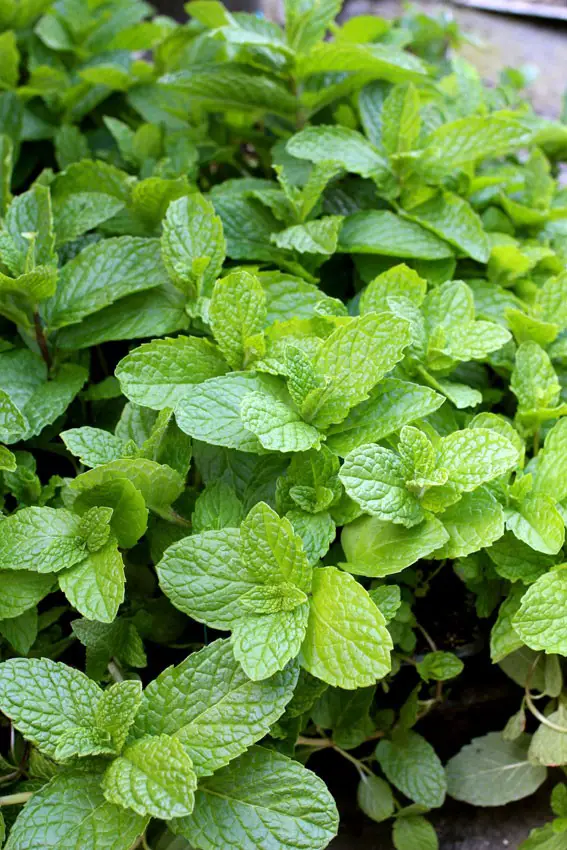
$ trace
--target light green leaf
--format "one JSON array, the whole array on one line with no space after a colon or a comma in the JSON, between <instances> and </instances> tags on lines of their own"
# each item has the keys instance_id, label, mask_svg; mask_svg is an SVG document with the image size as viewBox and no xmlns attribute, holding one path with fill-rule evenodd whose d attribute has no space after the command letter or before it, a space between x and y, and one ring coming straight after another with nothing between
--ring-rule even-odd
<instances>
[{"instance_id":1,"label":"light green leaf","mask_svg":"<svg viewBox=\"0 0 567 850\"><path fill-rule=\"evenodd\" d=\"M61 663L57 663L47 658L35 659L11 659L0 664L0 708L12 721L15 727L28 739L47 755L53 758L62 735L78 726L88 728L96 726L96 708L102 693L101 689L82 673Z\"/></svg>"},{"instance_id":2,"label":"light green leaf","mask_svg":"<svg viewBox=\"0 0 567 850\"><path fill-rule=\"evenodd\" d=\"M124 207L123 201L110 195L99 192L78 192L73 194L54 199L53 206L54 226L57 244L61 245L73 240L90 230L94 229L121 211Z\"/></svg>"},{"instance_id":3,"label":"light green leaf","mask_svg":"<svg viewBox=\"0 0 567 850\"><path fill-rule=\"evenodd\" d=\"M48 573L57 572L81 561L87 555L85 542L80 532L80 518L66 510L46 507L29 507L21 510L0 522L0 569L15 570L27 569L40 573Z\"/></svg>"},{"instance_id":4,"label":"light green leaf","mask_svg":"<svg viewBox=\"0 0 567 850\"><path fill-rule=\"evenodd\" d=\"M523 642L514 628L513 620L520 607L522 597L525 592L525 588L521 583L517 583L511 589L508 596L502 603L499 609L497 619L492 628L490 642L491 659L493 663L497 663L510 654L523 646Z\"/></svg>"},{"instance_id":5,"label":"light green leaf","mask_svg":"<svg viewBox=\"0 0 567 850\"><path fill-rule=\"evenodd\" d=\"M529 493L516 507L507 518L506 527L513 532L518 539L537 551L547 554L557 554L562 548L565 538L565 527L563 519L556 506L553 498L544 494Z\"/></svg>"},{"instance_id":6,"label":"light green leaf","mask_svg":"<svg viewBox=\"0 0 567 850\"><path fill-rule=\"evenodd\" d=\"M286 452L301 452L320 445L320 433L316 428L303 421L298 413L286 404L262 392L252 392L244 396L240 404L241 419L244 427L257 437L263 447L268 450Z\"/></svg>"},{"instance_id":7,"label":"light green leaf","mask_svg":"<svg viewBox=\"0 0 567 850\"><path fill-rule=\"evenodd\" d=\"M333 685L349 690L374 684L376 680L383 678L390 670L390 653L392 642L383 617L361 585L351 576L333 567L314 569L313 580L313 593L310 603L310 611L306 637L302 647L301 664L313 675Z\"/></svg>"},{"instance_id":8,"label":"light green leaf","mask_svg":"<svg viewBox=\"0 0 567 850\"><path fill-rule=\"evenodd\" d=\"M537 464L534 477L533 492L551 496L558 502L563 502L567 497L567 419L561 419L548 431L545 441L543 450L538 454Z\"/></svg>"},{"instance_id":9,"label":"light green leaf","mask_svg":"<svg viewBox=\"0 0 567 850\"><path fill-rule=\"evenodd\" d=\"M181 430L193 437L207 443L259 454L265 451L256 436L243 425L240 414L240 404L247 394L257 392L272 396L284 403L287 399L287 394L280 380L269 375L256 374L252 372L237 372L211 379L195 386L190 395L178 402L176 410L176 418Z\"/></svg>"},{"instance_id":10,"label":"light green leaf","mask_svg":"<svg viewBox=\"0 0 567 850\"><path fill-rule=\"evenodd\" d=\"M30 835L34 836L35 846L51 850L83 850L87 847L95 847L99 850L128 850L143 831L147 823L147 819L127 809L108 802L104 797L100 784L101 777L99 773L88 773L81 770L63 773L54 777L47 785L37 791L22 811L12 829L6 850L30 850Z\"/></svg>"},{"instance_id":11,"label":"light green leaf","mask_svg":"<svg viewBox=\"0 0 567 850\"><path fill-rule=\"evenodd\" d=\"M380 181L388 177L390 170L386 160L372 144L365 139L363 135L346 127L319 125L303 129L288 141L285 149L293 156L316 163L336 162L346 170L364 177L370 177Z\"/></svg>"},{"instance_id":12,"label":"light green leaf","mask_svg":"<svg viewBox=\"0 0 567 850\"><path fill-rule=\"evenodd\" d=\"M200 194L195 193L187 197L183 197L173 201L169 205L163 223L161 242L163 261L175 285L188 295L199 295L210 296L215 281L221 272L226 250L221 220L215 214L213 205Z\"/></svg>"},{"instance_id":13,"label":"light green leaf","mask_svg":"<svg viewBox=\"0 0 567 850\"><path fill-rule=\"evenodd\" d=\"M223 354L234 369L245 368L247 359L249 338L260 332L263 328L265 317L265 296L264 291L257 277L245 271L238 271L230 274L216 283L214 287L209 308L209 320L214 335Z\"/></svg>"},{"instance_id":14,"label":"light green leaf","mask_svg":"<svg viewBox=\"0 0 567 850\"><path fill-rule=\"evenodd\" d=\"M76 480L80 482L73 488L78 493L73 492L72 508L80 515L93 507L105 506L112 508L112 516L110 520L110 526L117 539L119 546L128 549L134 546L147 529L148 510L142 493L128 478L113 474L112 469L108 473L87 478L81 476Z\"/></svg>"},{"instance_id":15,"label":"light green leaf","mask_svg":"<svg viewBox=\"0 0 567 850\"><path fill-rule=\"evenodd\" d=\"M83 757L102 755L116 755L116 751L108 732L95 728L75 727L62 735L56 750L56 760L65 761L76 756Z\"/></svg>"},{"instance_id":16,"label":"light green leaf","mask_svg":"<svg viewBox=\"0 0 567 850\"><path fill-rule=\"evenodd\" d=\"M340 471L339 476L349 496L355 500L366 512L383 520L410 527L418 524L425 516L419 502L406 488L405 482L409 476L409 471L400 457L392 451L376 445L370 444L357 448L348 454Z\"/></svg>"},{"instance_id":17,"label":"light green leaf","mask_svg":"<svg viewBox=\"0 0 567 850\"><path fill-rule=\"evenodd\" d=\"M422 736L411 730L397 733L392 740L381 740L376 748L376 757L388 780L413 801L428 808L436 808L443 804L447 788L443 767L433 748Z\"/></svg>"},{"instance_id":18,"label":"light green leaf","mask_svg":"<svg viewBox=\"0 0 567 850\"><path fill-rule=\"evenodd\" d=\"M242 503L231 486L223 481L219 480L207 485L197 498L192 518L192 524L194 533L211 530L217 530L223 528L238 528L243 518L243 508Z\"/></svg>"},{"instance_id":19,"label":"light green leaf","mask_svg":"<svg viewBox=\"0 0 567 850\"><path fill-rule=\"evenodd\" d=\"M240 555L247 568L257 576L258 581L264 583L289 582L305 592L311 590L312 571L306 557L301 539L294 531L288 518L282 518L264 502L259 502L251 510L242 524L240 532Z\"/></svg>"},{"instance_id":20,"label":"light green leaf","mask_svg":"<svg viewBox=\"0 0 567 850\"><path fill-rule=\"evenodd\" d=\"M419 674L426 682L430 680L439 681L445 681L456 677L464 670L464 663L454 654L450 652L435 651L426 654L422 660L417 665L417 670Z\"/></svg>"},{"instance_id":21,"label":"light green leaf","mask_svg":"<svg viewBox=\"0 0 567 850\"><path fill-rule=\"evenodd\" d=\"M229 640L217 640L201 650L191 654L179 665L167 668L145 689L141 706L134 724L133 737L167 734L178 738L191 758L197 776L208 776L241 754L252 744L266 735L272 725L281 715L292 696L297 681L298 667L290 667L261 682L252 682L235 659Z\"/></svg>"},{"instance_id":22,"label":"light green leaf","mask_svg":"<svg viewBox=\"0 0 567 850\"><path fill-rule=\"evenodd\" d=\"M448 541L449 536L442 523L435 517L429 516L422 522L409 528L385 521L373 516L363 516L344 527L341 536L341 542L348 563L342 564L343 568L355 574L376 577L382 577L399 572L422 558L426 558Z\"/></svg>"},{"instance_id":23,"label":"light green leaf","mask_svg":"<svg viewBox=\"0 0 567 850\"><path fill-rule=\"evenodd\" d=\"M175 338L156 339L135 349L118 363L115 372L123 392L131 401L155 410L161 410L166 407L175 407L181 399L191 394L194 386L214 377L225 374L228 368L225 360L217 347L207 339L190 336L179 336Z\"/></svg>"},{"instance_id":24,"label":"light green leaf","mask_svg":"<svg viewBox=\"0 0 567 850\"><path fill-rule=\"evenodd\" d=\"M394 266L376 277L365 287L360 298L360 315L370 312L380 312L388 309L388 296L398 297L402 296L407 298L418 307L422 303L426 293L427 287L426 281L418 275L415 270L402 263Z\"/></svg>"},{"instance_id":25,"label":"light green leaf","mask_svg":"<svg viewBox=\"0 0 567 850\"><path fill-rule=\"evenodd\" d=\"M74 455L78 457L81 463L89 467L95 467L120 458L124 454L125 445L123 441L108 431L88 426L71 429L61 432L60 436L68 450Z\"/></svg>"},{"instance_id":26,"label":"light green leaf","mask_svg":"<svg viewBox=\"0 0 567 850\"><path fill-rule=\"evenodd\" d=\"M513 620L513 626L521 639L532 649L563 655L567 654L567 618L566 614L567 596L567 572L563 564L562 567L545 574L529 587L522 599L520 608Z\"/></svg>"},{"instance_id":27,"label":"light green leaf","mask_svg":"<svg viewBox=\"0 0 567 850\"><path fill-rule=\"evenodd\" d=\"M384 101L381 116L381 144L389 155L406 152L414 149L417 145L421 126L419 93L413 84L393 86Z\"/></svg>"},{"instance_id":28,"label":"light green leaf","mask_svg":"<svg viewBox=\"0 0 567 850\"><path fill-rule=\"evenodd\" d=\"M54 586L53 575L28 572L24 570L10 570L0 572L0 585L2 589L2 594L0 598L0 619L10 619L18 616L34 606L46 596Z\"/></svg>"},{"instance_id":29,"label":"light green leaf","mask_svg":"<svg viewBox=\"0 0 567 850\"><path fill-rule=\"evenodd\" d=\"M95 552L88 553L86 558L70 569L59 572L59 585L69 601L81 614L89 619L110 623L115 619L120 605L124 599L125 586L124 567L122 556L117 548L115 539L111 539L104 547Z\"/></svg>"},{"instance_id":30,"label":"light green leaf","mask_svg":"<svg viewBox=\"0 0 567 850\"><path fill-rule=\"evenodd\" d=\"M489 546L501 537L504 532L504 516L501 506L490 492L483 487L471 493L465 493L457 503L447 508L439 517L449 535L449 540L436 553L437 559L462 557Z\"/></svg>"},{"instance_id":31,"label":"light green leaf","mask_svg":"<svg viewBox=\"0 0 567 850\"><path fill-rule=\"evenodd\" d=\"M542 722L533 735L528 752L530 762L537 765L558 766L567 764L567 734L543 723ZM567 721L567 708L560 702L556 710L547 715L550 722L564 729Z\"/></svg>"},{"instance_id":32,"label":"light green leaf","mask_svg":"<svg viewBox=\"0 0 567 850\"><path fill-rule=\"evenodd\" d=\"M370 397L352 409L342 423L331 426L327 440L327 446L342 456L361 445L370 441L376 442L397 431L404 425L425 417L437 410L444 403L445 397L426 387L393 378L386 378L371 393Z\"/></svg>"},{"instance_id":33,"label":"light green leaf","mask_svg":"<svg viewBox=\"0 0 567 850\"><path fill-rule=\"evenodd\" d=\"M286 0L284 6L285 16L286 34L289 45L298 53L309 53L310 49L323 39L326 31L340 12L341 5L339 0L324 0L314 5L303 0Z\"/></svg>"},{"instance_id":34,"label":"light green leaf","mask_svg":"<svg viewBox=\"0 0 567 850\"><path fill-rule=\"evenodd\" d=\"M254 614L243 612L245 616L233 625L231 641L235 657L240 663L247 676L254 681L266 679L285 667L287 663L298 655L306 632L310 606L305 602L290 611L282 610L274 613ZM242 599L243 604L248 602L249 594Z\"/></svg>"},{"instance_id":35,"label":"light green leaf","mask_svg":"<svg viewBox=\"0 0 567 850\"><path fill-rule=\"evenodd\" d=\"M106 770L102 780L102 789L107 800L143 815L166 819L188 815L193 811L197 781L191 760L179 739L163 734L156 736L147 736L127 746L122 755L113 761Z\"/></svg>"},{"instance_id":36,"label":"light green leaf","mask_svg":"<svg viewBox=\"0 0 567 850\"><path fill-rule=\"evenodd\" d=\"M525 413L555 406L559 402L560 386L559 381L548 355L536 342L524 342L518 348L513 372L511 377L510 386L517 398L520 412Z\"/></svg>"},{"instance_id":37,"label":"light green leaf","mask_svg":"<svg viewBox=\"0 0 567 850\"><path fill-rule=\"evenodd\" d=\"M34 257L31 266L40 265L44 266L57 265L54 250L54 237L50 195L48 187L37 184L13 199L4 218L3 229L0 233L0 247L4 263L12 274L19 275L31 270L28 257Z\"/></svg>"},{"instance_id":38,"label":"light green leaf","mask_svg":"<svg viewBox=\"0 0 567 850\"><path fill-rule=\"evenodd\" d=\"M0 632L16 652L26 656L35 642L38 635L38 616L37 609L33 607L13 618L4 620L0 620Z\"/></svg>"},{"instance_id":39,"label":"light green leaf","mask_svg":"<svg viewBox=\"0 0 567 850\"><path fill-rule=\"evenodd\" d=\"M301 537L305 553L310 564L315 565L317 561L325 556L336 536L336 524L328 512L320 512L316 514L312 514L299 510L291 510L286 515L292 524L296 533Z\"/></svg>"},{"instance_id":40,"label":"light green leaf","mask_svg":"<svg viewBox=\"0 0 567 850\"><path fill-rule=\"evenodd\" d=\"M262 845L275 848L301 841L302 850L316 850L327 845L337 832L338 817L334 801L322 780L297 762L274 751L260 747L252 747L249 751L210 778L201 782L195 797L195 808L192 816L172 823L174 831L202 850L217 850L221 847L231 850L255 850Z\"/></svg>"},{"instance_id":41,"label":"light green leaf","mask_svg":"<svg viewBox=\"0 0 567 850\"><path fill-rule=\"evenodd\" d=\"M476 428L456 431L440 440L437 456L437 467L447 470L450 479L461 491L468 492L504 474L514 468L518 462L517 448L504 436L490 429Z\"/></svg>"},{"instance_id":42,"label":"light green leaf","mask_svg":"<svg viewBox=\"0 0 567 850\"><path fill-rule=\"evenodd\" d=\"M407 210L404 215L412 221L416 222L479 262L486 263L489 259L491 248L480 218L467 201L452 192L440 191L427 200Z\"/></svg>"},{"instance_id":43,"label":"light green leaf","mask_svg":"<svg viewBox=\"0 0 567 850\"><path fill-rule=\"evenodd\" d=\"M434 260L452 256L453 252L449 244L415 222L408 221L387 210L372 210L358 212L346 218L340 233L338 251L346 253L377 254L387 256Z\"/></svg>"},{"instance_id":44,"label":"light green leaf","mask_svg":"<svg viewBox=\"0 0 567 850\"><path fill-rule=\"evenodd\" d=\"M409 816L400 816L395 820L393 830L393 842L396 850L414 850L418 847L422 850L438 850L439 846L438 840L434 827L422 815L413 815Z\"/></svg>"},{"instance_id":45,"label":"light green leaf","mask_svg":"<svg viewBox=\"0 0 567 850\"><path fill-rule=\"evenodd\" d=\"M272 240L277 247L287 250L294 250L303 253L329 255L334 253L337 245L338 235L342 222L342 216L325 216L320 219L301 224L291 226L273 235Z\"/></svg>"},{"instance_id":46,"label":"light green leaf","mask_svg":"<svg viewBox=\"0 0 567 850\"><path fill-rule=\"evenodd\" d=\"M60 328L73 323L108 306L122 297L167 283L167 274L161 262L159 240L128 236L103 240L87 247L61 269L56 293L44 306L44 317L50 329Z\"/></svg>"},{"instance_id":47,"label":"light green leaf","mask_svg":"<svg viewBox=\"0 0 567 850\"><path fill-rule=\"evenodd\" d=\"M488 157L500 156L525 146L530 141L531 133L520 123L510 118L492 115L488 116L468 116L442 125L429 136L427 145L419 161L419 170L425 176L431 178L439 178L471 162Z\"/></svg>"},{"instance_id":48,"label":"light green leaf","mask_svg":"<svg viewBox=\"0 0 567 850\"><path fill-rule=\"evenodd\" d=\"M27 428L27 423L22 413L6 392L0 389L0 439L7 441L12 441L13 436L17 434L15 441L24 434Z\"/></svg>"},{"instance_id":49,"label":"light green leaf","mask_svg":"<svg viewBox=\"0 0 567 850\"><path fill-rule=\"evenodd\" d=\"M446 768L448 792L454 798L478 806L499 806L527 797L536 791L545 780L547 773L545 767L532 764L527 760L528 735L514 741L503 740L501 733L493 732L474 740L449 761Z\"/></svg>"},{"instance_id":50,"label":"light green leaf","mask_svg":"<svg viewBox=\"0 0 567 850\"><path fill-rule=\"evenodd\" d=\"M389 784L381 778L373 775L369 776L364 775L360 780L357 791L357 801L358 805L363 812L374 821L379 823L389 818L393 815L395 808L393 795Z\"/></svg>"},{"instance_id":51,"label":"light green leaf","mask_svg":"<svg viewBox=\"0 0 567 850\"><path fill-rule=\"evenodd\" d=\"M141 704L142 698L142 687L141 682L134 680L125 680L113 684L103 692L96 710L96 718L97 726L109 733L117 752L121 751Z\"/></svg>"}]
</instances>

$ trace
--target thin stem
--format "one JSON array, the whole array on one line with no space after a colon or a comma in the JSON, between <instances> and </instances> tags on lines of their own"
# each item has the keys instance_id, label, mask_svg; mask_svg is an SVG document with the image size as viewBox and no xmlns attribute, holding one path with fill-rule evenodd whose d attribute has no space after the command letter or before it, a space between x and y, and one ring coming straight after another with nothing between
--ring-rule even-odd
<instances>
[{"instance_id":1,"label":"thin stem","mask_svg":"<svg viewBox=\"0 0 567 850\"><path fill-rule=\"evenodd\" d=\"M328 748L332 748L334 746L332 740L328 738L315 738L309 737L299 736L296 743L300 746L306 746L318 749Z\"/></svg>"},{"instance_id":2,"label":"thin stem","mask_svg":"<svg viewBox=\"0 0 567 850\"><path fill-rule=\"evenodd\" d=\"M540 444L540 428L538 427L534 433L533 438L533 454L534 458L538 453Z\"/></svg>"},{"instance_id":3,"label":"thin stem","mask_svg":"<svg viewBox=\"0 0 567 850\"><path fill-rule=\"evenodd\" d=\"M33 795L33 792L23 792L5 796L0 796L0 807L4 806L25 804Z\"/></svg>"},{"instance_id":4,"label":"thin stem","mask_svg":"<svg viewBox=\"0 0 567 850\"><path fill-rule=\"evenodd\" d=\"M36 340L43 359L48 369L51 370L52 362L51 354L50 354L47 341L39 312L36 310L34 313L34 324Z\"/></svg>"},{"instance_id":5,"label":"thin stem","mask_svg":"<svg viewBox=\"0 0 567 850\"><path fill-rule=\"evenodd\" d=\"M434 640L430 636L423 626L416 621L416 625L417 629L421 632L426 641L433 652L437 652L437 646Z\"/></svg>"},{"instance_id":6,"label":"thin stem","mask_svg":"<svg viewBox=\"0 0 567 850\"><path fill-rule=\"evenodd\" d=\"M534 703L531 693L531 681L537 665L542 654L538 654L535 659L530 668L526 679L525 692L525 701L530 711L541 723L555 731L565 734L567 734L567 728L555 723L547 718L537 707Z\"/></svg>"},{"instance_id":7,"label":"thin stem","mask_svg":"<svg viewBox=\"0 0 567 850\"><path fill-rule=\"evenodd\" d=\"M111 659L109 663L107 668L110 675L114 682L118 683L124 681L125 677L121 668L117 661L115 659Z\"/></svg>"},{"instance_id":8,"label":"thin stem","mask_svg":"<svg viewBox=\"0 0 567 850\"><path fill-rule=\"evenodd\" d=\"M358 759L353 756L349 753L336 745L333 745L333 749L343 757L349 761L356 766L358 771L362 776L365 772L368 775L373 775L372 770L365 764Z\"/></svg>"}]
</instances>

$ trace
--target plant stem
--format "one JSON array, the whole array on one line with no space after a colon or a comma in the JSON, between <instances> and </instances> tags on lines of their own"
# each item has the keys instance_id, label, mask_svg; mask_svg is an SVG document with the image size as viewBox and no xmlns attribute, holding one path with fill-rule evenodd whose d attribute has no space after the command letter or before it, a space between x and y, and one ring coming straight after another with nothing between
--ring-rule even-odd
<instances>
[{"instance_id":1,"label":"plant stem","mask_svg":"<svg viewBox=\"0 0 567 850\"><path fill-rule=\"evenodd\" d=\"M538 427L534 433L533 440L533 457L537 456L539 450L540 440L540 428Z\"/></svg>"},{"instance_id":2,"label":"plant stem","mask_svg":"<svg viewBox=\"0 0 567 850\"><path fill-rule=\"evenodd\" d=\"M121 668L117 661L115 659L111 659L109 663L107 668L110 675L114 682L118 683L124 681L125 677Z\"/></svg>"},{"instance_id":3,"label":"plant stem","mask_svg":"<svg viewBox=\"0 0 567 850\"><path fill-rule=\"evenodd\" d=\"M333 749L343 757L349 761L356 766L360 774L362 775L365 773L368 775L372 775L373 773L371 769L365 764L358 759L353 756L349 753L336 745L333 745Z\"/></svg>"},{"instance_id":4,"label":"plant stem","mask_svg":"<svg viewBox=\"0 0 567 850\"><path fill-rule=\"evenodd\" d=\"M417 629L421 632L426 641L433 652L437 652L437 646L434 640L430 636L423 626L416 621L416 625Z\"/></svg>"},{"instance_id":5,"label":"plant stem","mask_svg":"<svg viewBox=\"0 0 567 850\"><path fill-rule=\"evenodd\" d=\"M318 749L328 748L332 748L334 745L331 739L327 738L313 738L309 737L299 736L296 743L300 746L306 746Z\"/></svg>"},{"instance_id":6,"label":"plant stem","mask_svg":"<svg viewBox=\"0 0 567 850\"><path fill-rule=\"evenodd\" d=\"M34 311L34 324L36 340L43 359L47 367L48 371L51 370L52 363L51 354L50 354L47 341L38 310Z\"/></svg>"},{"instance_id":7,"label":"plant stem","mask_svg":"<svg viewBox=\"0 0 567 850\"><path fill-rule=\"evenodd\" d=\"M33 792L23 792L5 796L0 796L0 807L4 806L15 805L19 805L25 803L33 796Z\"/></svg>"}]
</instances>

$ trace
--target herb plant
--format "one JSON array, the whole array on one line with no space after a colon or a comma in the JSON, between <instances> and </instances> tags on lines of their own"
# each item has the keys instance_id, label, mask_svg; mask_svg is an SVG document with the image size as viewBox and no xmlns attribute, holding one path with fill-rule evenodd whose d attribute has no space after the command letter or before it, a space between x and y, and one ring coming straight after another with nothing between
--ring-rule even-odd
<instances>
[{"instance_id":1,"label":"herb plant","mask_svg":"<svg viewBox=\"0 0 567 850\"><path fill-rule=\"evenodd\" d=\"M0 845L7 850L183 850L318 850L329 845L339 826L336 805L324 781L304 763L322 768L327 750L359 771L358 807L376 822L391 820L396 850L436 850L438 840L428 815L450 796L482 807L522 799L544 783L549 765L567 765L567 708L562 668L567 649L567 573L564 552L567 499L567 194L557 177L567 153L567 124L538 117L525 98L523 73L507 69L494 89L454 52L461 38L453 24L410 11L397 22L363 16L337 26L338 0L286 0L286 28L256 16L229 13L217 0L192 0L187 25L156 16L139 0L0 0L0 496ZM467 646L477 635L517 688L517 713L443 762L423 733L422 719L438 710L466 672ZM475 623L461 644L434 632L436 587L453 582L456 614ZM567 792L561 783L552 794L553 822L527 839L524 850L561 848L567 826Z\"/></svg>"}]
</instances>

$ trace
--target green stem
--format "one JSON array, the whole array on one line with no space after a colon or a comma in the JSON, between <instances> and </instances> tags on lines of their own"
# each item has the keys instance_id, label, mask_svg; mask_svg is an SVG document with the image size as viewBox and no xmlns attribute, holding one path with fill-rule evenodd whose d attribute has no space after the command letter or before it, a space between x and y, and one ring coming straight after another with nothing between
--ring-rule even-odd
<instances>
[{"instance_id":1,"label":"green stem","mask_svg":"<svg viewBox=\"0 0 567 850\"><path fill-rule=\"evenodd\" d=\"M333 749L343 757L349 761L357 767L357 769L362 776L365 774L368 775L373 775L372 770L368 766L358 759L346 751L336 745L333 745Z\"/></svg>"},{"instance_id":2,"label":"green stem","mask_svg":"<svg viewBox=\"0 0 567 850\"><path fill-rule=\"evenodd\" d=\"M302 746L306 746L317 749L330 748L334 746L332 741L328 738L313 738L309 737L299 736L297 740L297 745Z\"/></svg>"},{"instance_id":3,"label":"green stem","mask_svg":"<svg viewBox=\"0 0 567 850\"><path fill-rule=\"evenodd\" d=\"M118 683L124 681L125 677L121 668L117 661L113 658L108 664L107 668L110 675L114 682Z\"/></svg>"},{"instance_id":4,"label":"green stem","mask_svg":"<svg viewBox=\"0 0 567 850\"><path fill-rule=\"evenodd\" d=\"M33 792L23 792L5 796L0 796L0 807L4 806L25 804L33 795Z\"/></svg>"},{"instance_id":5,"label":"green stem","mask_svg":"<svg viewBox=\"0 0 567 850\"><path fill-rule=\"evenodd\" d=\"M44 330L39 312L36 310L34 313L34 324L36 340L43 359L49 372L51 370L52 360Z\"/></svg>"}]
</instances>

